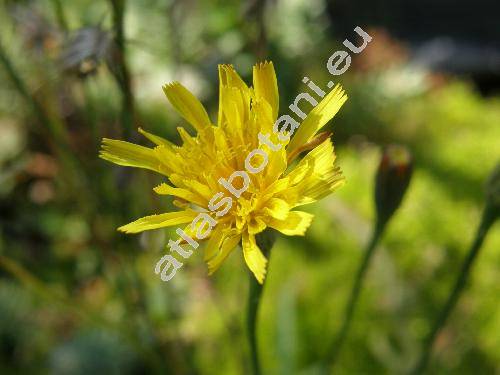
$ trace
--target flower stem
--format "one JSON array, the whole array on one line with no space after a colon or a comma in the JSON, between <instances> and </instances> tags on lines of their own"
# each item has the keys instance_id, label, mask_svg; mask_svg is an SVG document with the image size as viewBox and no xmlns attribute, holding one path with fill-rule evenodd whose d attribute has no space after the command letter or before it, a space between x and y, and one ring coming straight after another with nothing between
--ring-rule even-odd
<instances>
[{"instance_id":1,"label":"flower stem","mask_svg":"<svg viewBox=\"0 0 500 375\"><path fill-rule=\"evenodd\" d=\"M443 308L439 314L431 330L423 342L421 355L416 365L411 372L411 374L420 374L424 372L428 364L431 354L433 345L437 336L443 327L456 304L467 283L468 277L474 262L478 255L487 233L491 227L495 220L495 216L489 206L486 206L474 240L472 244L451 292Z\"/></svg>"},{"instance_id":2,"label":"flower stem","mask_svg":"<svg viewBox=\"0 0 500 375\"><path fill-rule=\"evenodd\" d=\"M385 222L378 221L374 228L371 239L365 251L364 256L357 272L355 280L346 307L342 324L338 334L327 352L327 361L328 359L332 368L337 360L348 333L354 314L355 310L362 288L364 279L370 263L378 243L382 235L385 226Z\"/></svg>"},{"instance_id":3,"label":"flower stem","mask_svg":"<svg viewBox=\"0 0 500 375\"><path fill-rule=\"evenodd\" d=\"M252 375L261 375L261 370L258 352L257 335L257 316L260 302L263 290L264 284L259 284L252 273L250 273L247 318L247 325L252 371ZM256 241L264 256L269 259L270 253L276 239L276 232L267 229L265 232L261 233L256 236Z\"/></svg>"},{"instance_id":4,"label":"flower stem","mask_svg":"<svg viewBox=\"0 0 500 375\"><path fill-rule=\"evenodd\" d=\"M113 13L113 27L115 35L115 44L117 49L116 58L116 67L111 68L120 89L122 97L121 120L125 137L130 138L132 134L134 119L134 97L132 89L130 69L129 69L126 58L126 49L124 23L125 10L126 4L125 0L110 0Z\"/></svg>"},{"instance_id":5,"label":"flower stem","mask_svg":"<svg viewBox=\"0 0 500 375\"><path fill-rule=\"evenodd\" d=\"M263 285L258 283L253 274L250 273L250 280L248 301L247 324L251 360L252 370L252 374L257 375L261 375L260 360L259 362L257 339L257 317L258 309L263 289Z\"/></svg>"}]
</instances>

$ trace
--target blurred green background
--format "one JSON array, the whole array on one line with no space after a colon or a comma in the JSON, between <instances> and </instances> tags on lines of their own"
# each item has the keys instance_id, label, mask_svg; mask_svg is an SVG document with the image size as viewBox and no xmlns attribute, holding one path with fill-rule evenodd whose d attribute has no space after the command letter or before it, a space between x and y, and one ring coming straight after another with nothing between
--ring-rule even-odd
<instances>
[{"instance_id":1,"label":"blurred green background","mask_svg":"<svg viewBox=\"0 0 500 375\"><path fill-rule=\"evenodd\" d=\"M235 251L216 274L209 278L201 253L191 257L170 283L163 283L152 271L172 231L158 230L131 237L117 232L116 227L148 214L172 210L170 199L156 196L152 190L162 179L148 172L118 167L97 158L102 136L137 141L137 126L179 142L175 128L183 123L164 97L161 85L176 79L198 95L215 120L218 94L217 63L231 63L250 84L252 65L264 57L273 61L277 72L282 112L303 88L301 80L305 74L324 88L330 77L324 63L346 37L354 40L354 22L350 34L338 33L331 4L321 0L232 1L88 0L39 0L35 1L3 1L0 13L0 356L0 373L98 374L102 373L249 374L248 352L244 323L248 276L240 251ZM261 309L258 335L263 369L266 374L312 374L338 328L353 278L373 224L373 183L382 145L397 143L406 145L414 155L415 173L402 205L391 222L369 272L351 331L338 364L338 374L398 374L408 370L420 351L419 344L446 297L475 232L484 202L483 184L500 156L500 95L482 96L471 76L443 74L412 63L412 47L381 26L360 24L374 39L340 79L350 98L329 126L347 184L335 194L305 209L317 215L305 237L280 237L272 253ZM497 225L488 236L471 277L471 283L437 342L430 372L437 374L500 374L500 232Z\"/></svg>"}]
</instances>

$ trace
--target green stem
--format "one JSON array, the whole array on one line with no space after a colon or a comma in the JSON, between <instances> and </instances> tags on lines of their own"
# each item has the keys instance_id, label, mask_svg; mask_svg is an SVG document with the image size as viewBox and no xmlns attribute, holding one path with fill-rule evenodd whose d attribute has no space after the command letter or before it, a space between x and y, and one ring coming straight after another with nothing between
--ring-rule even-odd
<instances>
[{"instance_id":1,"label":"green stem","mask_svg":"<svg viewBox=\"0 0 500 375\"><path fill-rule=\"evenodd\" d=\"M261 370L258 352L257 335L257 316L260 302L263 290L264 284L259 284L252 273L250 273L248 302L247 319L247 326L251 360L252 372L253 375L261 375ZM276 238L276 232L267 229L266 231L256 236L256 241L258 246L264 255L269 259L270 252Z\"/></svg>"},{"instance_id":2,"label":"green stem","mask_svg":"<svg viewBox=\"0 0 500 375\"><path fill-rule=\"evenodd\" d=\"M354 284L353 285L344 314L344 318L340 329L327 354L327 360L329 360L331 368L334 366L339 355L348 333L354 314L355 310L362 288L364 279L370 263L378 243L382 235L385 226L384 222L377 221L373 231L372 237L365 251L364 256L357 272Z\"/></svg>"},{"instance_id":3,"label":"green stem","mask_svg":"<svg viewBox=\"0 0 500 375\"><path fill-rule=\"evenodd\" d=\"M134 98L131 85L130 71L126 59L125 35L124 26L125 0L110 0L113 12L113 25L115 36L115 42L117 49L116 60L117 58L117 64L116 69L112 69L113 72L121 91L122 97L122 101L121 120L125 137L130 138L133 129L134 115Z\"/></svg>"},{"instance_id":4,"label":"green stem","mask_svg":"<svg viewBox=\"0 0 500 375\"><path fill-rule=\"evenodd\" d=\"M420 374L424 373L429 361L434 343L437 336L441 330L445 325L448 318L458 301L467 283L468 277L475 260L478 255L487 233L495 221L495 215L488 205L483 212L482 219L477 231L476 236L471 246L467 256L462 266L453 288L444 306L433 325L431 330L423 342L421 355L416 365L411 372L411 374Z\"/></svg>"},{"instance_id":5,"label":"green stem","mask_svg":"<svg viewBox=\"0 0 500 375\"><path fill-rule=\"evenodd\" d=\"M251 359L252 369L252 374L257 375L261 375L260 360L259 362L257 339L257 314L263 289L263 285L259 284L252 273L250 275L249 283L250 282L249 290L247 320L247 325Z\"/></svg>"},{"instance_id":6,"label":"green stem","mask_svg":"<svg viewBox=\"0 0 500 375\"><path fill-rule=\"evenodd\" d=\"M124 138L133 142L137 133L133 133L135 109L135 101L131 81L131 76L126 57L126 47L124 21L126 5L126 0L109 0L112 8L114 36L114 40L116 52L114 55L114 63L109 66L120 90L121 96L121 109L120 113L121 123ZM121 212L124 216L133 210L133 192L128 188L121 198Z\"/></svg>"},{"instance_id":7,"label":"green stem","mask_svg":"<svg viewBox=\"0 0 500 375\"><path fill-rule=\"evenodd\" d=\"M257 3L258 3L256 13L256 20L258 31L255 43L256 55L262 62L267 56L267 35L265 23L265 14L266 0L258 0Z\"/></svg>"}]
</instances>

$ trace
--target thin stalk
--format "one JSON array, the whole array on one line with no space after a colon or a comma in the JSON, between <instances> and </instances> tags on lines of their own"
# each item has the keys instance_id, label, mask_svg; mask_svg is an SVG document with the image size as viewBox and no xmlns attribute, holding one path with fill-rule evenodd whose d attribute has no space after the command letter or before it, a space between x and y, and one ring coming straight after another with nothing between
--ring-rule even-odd
<instances>
[{"instance_id":1,"label":"thin stalk","mask_svg":"<svg viewBox=\"0 0 500 375\"><path fill-rule=\"evenodd\" d=\"M361 263L358 268L355 280L345 309L343 321L340 329L337 335L327 353L327 359L330 363L331 367L335 365L350 328L353 318L356 306L358 302L366 274L384 229L385 223L378 221L374 228L371 239L366 249Z\"/></svg>"},{"instance_id":2,"label":"thin stalk","mask_svg":"<svg viewBox=\"0 0 500 375\"><path fill-rule=\"evenodd\" d=\"M495 216L488 205L484 210L483 215L474 240L470 248L467 256L462 266L452 290L445 304L434 323L431 330L423 342L422 347L422 352L416 365L411 372L411 374L422 374L426 369L432 352L432 348L439 333L445 325L448 318L458 301L466 285L473 264L479 253L487 233L495 221Z\"/></svg>"},{"instance_id":3,"label":"thin stalk","mask_svg":"<svg viewBox=\"0 0 500 375\"><path fill-rule=\"evenodd\" d=\"M109 0L112 8L113 18L114 40L116 52L114 54L114 58L110 65L110 69L119 87L121 95L121 109L120 113L121 123L124 138L130 141L134 140L133 132L135 111L135 104L134 95L132 90L131 77L130 71L126 59L126 48L124 22L126 4L126 0ZM121 210L124 215L132 211L133 203L131 196L132 193L129 189L122 197Z\"/></svg>"},{"instance_id":4,"label":"thin stalk","mask_svg":"<svg viewBox=\"0 0 500 375\"><path fill-rule=\"evenodd\" d=\"M256 14L256 22L258 27L258 31L255 43L256 43L255 50L256 48L256 55L261 61L267 57L267 44L268 46L267 37L267 33L265 23L265 14L266 0L257 0L258 4Z\"/></svg>"},{"instance_id":5,"label":"thin stalk","mask_svg":"<svg viewBox=\"0 0 500 375\"><path fill-rule=\"evenodd\" d=\"M250 273L249 283L250 282L249 290L247 320L247 325L251 359L252 371L252 375L261 375L261 370L258 352L257 337L257 315L261 297L264 286L258 283L253 274Z\"/></svg>"},{"instance_id":6,"label":"thin stalk","mask_svg":"<svg viewBox=\"0 0 500 375\"><path fill-rule=\"evenodd\" d=\"M259 284L252 273L250 272L248 301L247 320L247 327L250 351L250 356L253 375L262 375L258 351L257 334L257 325L258 321L257 316L264 285L265 284ZM268 230L256 236L256 241L263 254L268 258L276 238L276 232Z\"/></svg>"},{"instance_id":7,"label":"thin stalk","mask_svg":"<svg viewBox=\"0 0 500 375\"><path fill-rule=\"evenodd\" d=\"M265 12L267 0L250 0L245 3L245 8L243 12L243 16L241 20L242 24L241 26L248 29L247 33L248 39L248 44L257 59L264 60L267 56L268 43L267 32L265 22Z\"/></svg>"},{"instance_id":8,"label":"thin stalk","mask_svg":"<svg viewBox=\"0 0 500 375\"><path fill-rule=\"evenodd\" d=\"M132 90L130 72L126 59L126 49L124 25L125 5L125 0L110 0L113 13L113 24L115 43L117 49L116 58L116 66L111 67L120 89L122 98L121 113L121 120L125 137L130 138L133 129L134 115L134 96Z\"/></svg>"}]
</instances>

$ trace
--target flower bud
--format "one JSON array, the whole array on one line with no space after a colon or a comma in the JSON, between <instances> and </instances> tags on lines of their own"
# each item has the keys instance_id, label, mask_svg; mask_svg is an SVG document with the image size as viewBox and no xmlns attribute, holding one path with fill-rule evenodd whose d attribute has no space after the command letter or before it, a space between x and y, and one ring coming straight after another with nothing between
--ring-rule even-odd
<instances>
[{"instance_id":1,"label":"flower bud","mask_svg":"<svg viewBox=\"0 0 500 375\"><path fill-rule=\"evenodd\" d=\"M496 166L489 178L486 187L486 204L493 216L493 219L497 219L500 215L500 161Z\"/></svg>"},{"instance_id":2,"label":"flower bud","mask_svg":"<svg viewBox=\"0 0 500 375\"><path fill-rule=\"evenodd\" d=\"M409 185L413 170L413 162L411 154L406 147L398 145L390 145L384 149L381 161L376 175L375 188L375 202L377 213L378 225L385 225L401 203L403 197Z\"/></svg>"}]
</instances>

